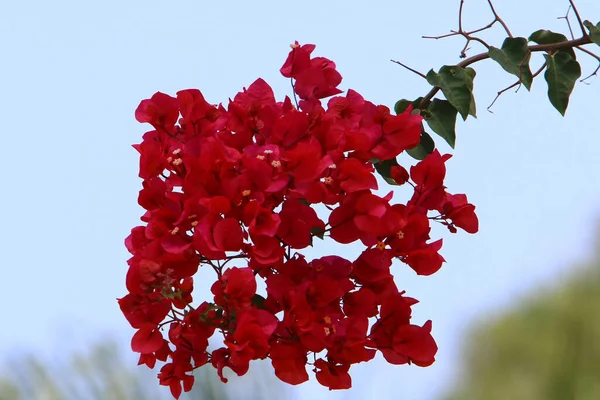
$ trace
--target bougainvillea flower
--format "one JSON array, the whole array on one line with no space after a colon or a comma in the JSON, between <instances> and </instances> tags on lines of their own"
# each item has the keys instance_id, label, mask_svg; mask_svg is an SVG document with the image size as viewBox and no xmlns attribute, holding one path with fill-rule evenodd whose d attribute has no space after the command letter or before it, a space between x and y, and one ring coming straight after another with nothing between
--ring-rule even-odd
<instances>
[{"instance_id":1,"label":"bougainvillea flower","mask_svg":"<svg viewBox=\"0 0 600 400\"><path fill-rule=\"evenodd\" d=\"M270 85L260 77L223 104L211 104L198 89L183 89L174 97L159 92L140 103L134 118L153 127L134 148L140 153L139 173L142 183L137 202L144 210L140 225L132 229L124 244L130 254L125 282L128 293L117 302L134 331L130 348L139 354L138 364L153 368L160 362L159 383L169 387L174 399L191 390L194 383L193 369L212 366L223 383L225 367L240 376L247 373L253 360L270 358L276 377L293 386L308 380L311 369L320 384L332 390L351 388L350 366L372 360L378 350L389 363L428 366L434 362L437 346L431 334L431 320L420 326L411 322L415 300L399 290L394 275L394 261L401 261L420 275L430 275L442 268L441 239L431 239L431 222L439 222L455 234L459 228L473 234L479 229L475 208L463 194L448 194L444 181L448 156L436 151L408 169L394 161L399 154L420 144L423 117L411 109L394 116L387 106L374 104L352 89L341 95L342 77L333 61L312 55L315 45L294 43L280 72L292 81L293 94L278 102ZM386 181L414 189L407 202L396 202L393 191L384 196L374 192L381 185L374 173L384 165ZM300 251L330 239L341 245L341 255L331 254L309 260ZM215 273L210 299L193 292L198 286L194 276L200 268ZM342 246L359 240L361 253L352 259ZM207 351L214 336L221 336L222 347Z\"/></svg>"}]
</instances>

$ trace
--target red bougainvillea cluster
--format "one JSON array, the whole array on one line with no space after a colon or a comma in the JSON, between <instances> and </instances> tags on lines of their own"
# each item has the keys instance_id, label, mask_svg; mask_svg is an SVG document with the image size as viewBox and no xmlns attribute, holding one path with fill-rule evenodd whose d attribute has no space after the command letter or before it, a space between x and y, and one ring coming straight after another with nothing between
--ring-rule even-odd
<instances>
[{"instance_id":1,"label":"red bougainvillea cluster","mask_svg":"<svg viewBox=\"0 0 600 400\"><path fill-rule=\"evenodd\" d=\"M154 126L135 147L140 153L140 177L144 180L138 203L147 211L141 219L146 225L135 227L124 243L131 254L126 282L129 294L118 300L121 310L136 332L131 343L133 351L140 353L139 363L154 369L157 360L165 362L158 375L161 384L169 386L175 399L193 386L192 370L210 363L225 382L222 371L226 366L240 376L248 372L250 360L270 358L277 378L292 385L308 380L307 365L315 372L317 381L333 390L351 387L350 365L372 359L378 349L390 364L432 365L438 347L431 335L431 320L422 326L411 324L411 306L418 302L398 290L389 269L396 258L421 275L434 274L445 261L439 253L443 240L430 241L430 220L438 220L455 233L457 227L474 234L478 228L477 218L465 195L450 195L443 184L447 156L435 151L408 171L401 166L391 166L390 177L398 184L410 184L415 192L406 204L392 203L392 192L382 198L371 191L378 188L373 162L392 159L420 142L422 117L408 111L394 116L386 106L376 106L351 89L343 96L337 87L343 79L330 59L310 56L316 46L294 44L280 72L291 79L298 105L289 98L277 103L269 85L260 78L229 102L228 108L209 104L198 90L182 90L174 98L160 92L140 104L135 114L137 120ZM316 238L347 244L360 241L365 249L355 261L332 255L309 261L298 251L312 245ZM212 287L213 299L192 307L193 277L200 267L213 269L217 278ZM209 339L216 331L224 336L223 347L208 351ZM265 281L267 293L257 295L257 278ZM336 95L323 108L321 99ZM317 204L322 208L325 219L314 210Z\"/></svg>"}]
</instances>

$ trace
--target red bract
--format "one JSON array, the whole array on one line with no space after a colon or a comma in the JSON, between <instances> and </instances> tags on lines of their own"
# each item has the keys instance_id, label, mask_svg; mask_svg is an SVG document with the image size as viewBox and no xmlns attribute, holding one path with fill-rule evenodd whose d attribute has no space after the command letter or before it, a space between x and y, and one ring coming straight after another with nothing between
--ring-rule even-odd
<instances>
[{"instance_id":1,"label":"red bract","mask_svg":"<svg viewBox=\"0 0 600 400\"><path fill-rule=\"evenodd\" d=\"M289 46L292 48L283 66L281 67L280 71L283 76L289 78L293 78L296 74L300 73L309 68L311 64L311 60L310 56L316 47L314 44L299 45L298 41L295 41L295 43Z\"/></svg>"},{"instance_id":2,"label":"red bract","mask_svg":"<svg viewBox=\"0 0 600 400\"><path fill-rule=\"evenodd\" d=\"M292 77L296 80L295 91L300 98L307 100L313 100L325 98L343 92L336 87L341 83L342 78L338 71L335 69L335 65L332 61L322 57L317 57L312 59L309 67L298 73L294 73Z\"/></svg>"},{"instance_id":3,"label":"red bract","mask_svg":"<svg viewBox=\"0 0 600 400\"><path fill-rule=\"evenodd\" d=\"M373 174L373 166L365 164L357 159L350 158L345 160L340 166L340 170L341 170L339 178L340 182L340 188L347 193L350 193L363 190L378 189L376 178Z\"/></svg>"},{"instance_id":4,"label":"red bract","mask_svg":"<svg viewBox=\"0 0 600 400\"><path fill-rule=\"evenodd\" d=\"M165 319L171 308L171 300L163 296L159 293L154 292L148 295L143 295L129 294L119 300L119 305L126 318L132 327L138 329L148 323L155 325L159 324Z\"/></svg>"},{"instance_id":5,"label":"red bract","mask_svg":"<svg viewBox=\"0 0 600 400\"><path fill-rule=\"evenodd\" d=\"M375 115L375 120L382 125L382 133L377 144L371 151L371 156L383 160L392 159L405 150L410 149L418 145L420 141L422 116L418 115L412 115L410 106L403 114L395 116L390 115L389 109L383 106L379 106Z\"/></svg>"},{"instance_id":6,"label":"red bract","mask_svg":"<svg viewBox=\"0 0 600 400\"><path fill-rule=\"evenodd\" d=\"M346 364L338 365L334 362L327 362L322 359L317 359L315 365L316 377L320 384L327 387L331 390L336 389L349 389L351 386L351 378L348 372L350 366Z\"/></svg>"},{"instance_id":7,"label":"red bract","mask_svg":"<svg viewBox=\"0 0 600 400\"><path fill-rule=\"evenodd\" d=\"M282 209L279 215L281 219L281 224L277 233L278 237L285 243L292 248L297 249L305 248L311 244L314 233L324 232L325 228L325 223L319 219L314 209L296 199L292 198L287 200L282 204Z\"/></svg>"},{"instance_id":8,"label":"red bract","mask_svg":"<svg viewBox=\"0 0 600 400\"><path fill-rule=\"evenodd\" d=\"M453 195L447 194L446 199L440 211L446 219L450 219L453 223L448 227L452 230L452 224L457 226L469 233L476 233L478 230L478 219L474 211L475 210L475 206L467 202L467 198L466 195L462 194Z\"/></svg>"},{"instance_id":9,"label":"red bract","mask_svg":"<svg viewBox=\"0 0 600 400\"><path fill-rule=\"evenodd\" d=\"M158 91L151 99L143 100L138 107L135 113L135 117L137 121L142 123L146 122L151 124L155 129L164 128L168 130L174 126L177 121L180 111L177 99Z\"/></svg>"},{"instance_id":10,"label":"red bract","mask_svg":"<svg viewBox=\"0 0 600 400\"><path fill-rule=\"evenodd\" d=\"M306 351L301 345L289 344L275 341L271 344L270 351L270 357L277 377L287 383L294 385L302 383L308 380L309 378L306 368L307 358Z\"/></svg>"},{"instance_id":11,"label":"red bract","mask_svg":"<svg viewBox=\"0 0 600 400\"><path fill-rule=\"evenodd\" d=\"M246 206L244 210L244 221L248 227L248 231L252 235L258 236L263 235L273 237L277 231L281 221L279 215L271 211L270 209L262 207L255 201L251 201Z\"/></svg>"},{"instance_id":12,"label":"red bract","mask_svg":"<svg viewBox=\"0 0 600 400\"><path fill-rule=\"evenodd\" d=\"M223 307L246 308L250 305L250 301L255 294L257 287L256 281L253 272L250 268L240 268L234 267L225 271L221 279L213 284L212 291L215 296L215 303Z\"/></svg>"},{"instance_id":13,"label":"red bract","mask_svg":"<svg viewBox=\"0 0 600 400\"><path fill-rule=\"evenodd\" d=\"M158 378L161 385L168 386L174 398L178 399L182 392L181 386L183 382L183 388L186 392L191 391L194 381L194 376L186 374L194 369L190 362L174 362L165 364L161 369Z\"/></svg>"},{"instance_id":14,"label":"red bract","mask_svg":"<svg viewBox=\"0 0 600 400\"><path fill-rule=\"evenodd\" d=\"M394 352L401 357L406 357L406 362L410 362L423 367L431 365L435 359L434 357L437 351L437 346L434 340L430 334L432 325L431 321L427 321L422 327L415 325L401 325L394 334L392 347Z\"/></svg>"},{"instance_id":15,"label":"red bract","mask_svg":"<svg viewBox=\"0 0 600 400\"><path fill-rule=\"evenodd\" d=\"M458 227L472 234L478 230L477 215L465 195L448 193L444 184L447 156L436 151L409 169L392 163L388 174L398 184L410 183L415 191L406 203L392 202L393 191L383 197L372 192L378 188L373 162L390 160L419 143L422 117L410 109L399 115L391 115L389 108L369 102L353 89L322 104L320 100L340 93L341 76L332 60L312 56L315 46L294 44L280 72L292 81L296 103L287 97L278 103L270 86L260 78L232 98L226 106L209 104L198 89L178 91L176 98L159 93L141 102L135 114L137 121L150 123L155 130L145 133L140 144L133 146L139 151L142 186L137 203L146 210L141 219L144 225L133 228L124 243L131 254L126 280L127 294L118 301L123 314L134 329L131 348L140 354L139 363L154 369L157 360L164 363L158 375L160 384L169 387L175 399L193 386L192 370L210 363L224 382L223 369L228 367L238 375L246 374L251 360L270 358L277 378L294 386L309 379L307 364L316 358L312 370L321 384L331 389L345 389L351 387L350 366L371 360L379 350L390 364L431 365L437 350L429 321L422 326L411 323L412 307L417 301L400 293L393 278L393 261L400 260L420 275L429 275L440 269L445 259L439 254L443 241L430 239L430 221L437 221L455 233ZM353 261L331 254L311 261L297 251L318 244L323 239L345 244L360 241L363 252ZM211 287L213 298L193 307L194 277L199 267L212 269L217 277ZM222 337L223 347L209 351L209 340L217 331ZM258 293L257 280L265 280L266 292Z\"/></svg>"},{"instance_id":16,"label":"red bract","mask_svg":"<svg viewBox=\"0 0 600 400\"><path fill-rule=\"evenodd\" d=\"M278 320L275 316L264 310L253 308L247 308L241 314L236 316L236 322L235 333L226 339L225 343L228 347L230 351L230 363L246 370L250 361L256 359L264 359L268 354L270 348L268 340L277 327Z\"/></svg>"},{"instance_id":17,"label":"red bract","mask_svg":"<svg viewBox=\"0 0 600 400\"><path fill-rule=\"evenodd\" d=\"M152 324L144 324L134 335L131 342L131 347L134 352L145 353L153 353L159 350L162 344L163 338L161 332L157 330L156 325Z\"/></svg>"}]
</instances>

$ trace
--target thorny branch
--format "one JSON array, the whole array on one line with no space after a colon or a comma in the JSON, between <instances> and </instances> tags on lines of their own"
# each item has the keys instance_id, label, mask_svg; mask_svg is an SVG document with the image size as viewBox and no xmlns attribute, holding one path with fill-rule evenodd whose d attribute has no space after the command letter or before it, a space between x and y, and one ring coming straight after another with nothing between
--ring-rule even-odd
<instances>
[{"instance_id":1,"label":"thorny branch","mask_svg":"<svg viewBox=\"0 0 600 400\"><path fill-rule=\"evenodd\" d=\"M571 24L569 18L569 14L572 9L575 14L583 36L585 37L589 37L586 31L582 21L579 13L575 5L573 0L569 0L570 5L565 16L559 17L557 19L565 19L572 39L574 39L574 36ZM592 77L597 75L598 71L600 70L600 56L599 56L592 52L579 46L575 47L581 51L596 59L599 63L597 67L591 74L584 78L578 81L582 83L588 84L586 81Z\"/></svg>"},{"instance_id":2,"label":"thorny branch","mask_svg":"<svg viewBox=\"0 0 600 400\"><path fill-rule=\"evenodd\" d=\"M494 21L499 23L501 24L508 35L508 36L512 38L513 36L510 31L506 24L499 16L496 12L493 5L491 0L488 0L488 3L495 17L495 19Z\"/></svg>"},{"instance_id":3,"label":"thorny branch","mask_svg":"<svg viewBox=\"0 0 600 400\"><path fill-rule=\"evenodd\" d=\"M575 5L573 0L569 0L570 5L573 10L575 14L580 28L583 36L585 37L589 36L588 35L583 24L583 22L577 9Z\"/></svg>"},{"instance_id":4,"label":"thorny branch","mask_svg":"<svg viewBox=\"0 0 600 400\"><path fill-rule=\"evenodd\" d=\"M463 36L466 40L465 46L463 48L460 53L460 58L467 58L466 52L469 50L468 46L472 41L476 41L480 43L484 46L489 49L490 47L485 41L480 38L471 35L492 28L495 23L501 24L508 36L512 38L513 36L503 19L499 16L494 7L491 0L487 1L494 16L494 20L485 26L481 28L471 31L465 31L463 28L463 11L465 0L461 0L459 8L458 25L459 26L457 31L452 30L451 33L438 36L422 36L422 38L429 39L441 39L453 36Z\"/></svg>"},{"instance_id":5,"label":"thorny branch","mask_svg":"<svg viewBox=\"0 0 600 400\"><path fill-rule=\"evenodd\" d=\"M557 19L565 19L566 22L569 30L571 39L573 39L575 38L569 18L569 14L572 8L572 5L569 5L569 7L565 15L566 16L557 17Z\"/></svg>"},{"instance_id":6,"label":"thorny branch","mask_svg":"<svg viewBox=\"0 0 600 400\"><path fill-rule=\"evenodd\" d=\"M518 81L498 92L496 96L492 102L487 108L488 111L492 113L491 108L502 94L511 89L518 86L517 91L516 89L515 93L518 92L522 84L522 80L518 80ZM546 68L547 64L545 61L543 64L532 76L534 78L537 76Z\"/></svg>"},{"instance_id":7,"label":"thorny branch","mask_svg":"<svg viewBox=\"0 0 600 400\"><path fill-rule=\"evenodd\" d=\"M599 56L592 52L584 48L580 47L576 47L576 49L585 53L596 59L599 63L597 67L591 74L584 78L579 81L586 84L590 84L586 82L590 77L597 76L597 74L600 69L600 56Z\"/></svg>"},{"instance_id":8,"label":"thorny branch","mask_svg":"<svg viewBox=\"0 0 600 400\"><path fill-rule=\"evenodd\" d=\"M539 44L528 46L529 52L544 52L553 53L561 49L570 48L575 48L593 57L599 61L599 65L593 73L579 82L583 82L591 77L596 75L600 70L600 57L588 50L581 47L581 46L592 43L591 39L585 30L582 20L573 0L569 0L570 5L566 15L560 18L566 19L571 33L572 39L561 42L548 44ZM480 61L490 58L489 52L481 53L467 58L466 53L468 46L471 42L476 41L480 43L489 49L490 45L480 38L473 36L473 34L492 28L494 24L499 23L509 37L514 38L507 25L497 12L491 0L487 0L489 6L494 16L493 20L485 26L475 30L467 31L463 30L463 11L465 0L461 0L459 8L458 23L458 30L452 30L450 33L438 36L423 36L423 38L430 39L441 39L454 36L461 36L466 39L466 43L460 53L460 57L465 59L456 65L463 68ZM568 17L571 10L574 11L583 35L575 40ZM419 105L419 109L425 109L440 89L439 87L433 87L423 98ZM398 64L425 79L426 75L398 61L392 60L391 61ZM492 106L499 96L506 91L520 84L520 81L501 91L500 91L488 109ZM547 65L545 63L533 76L539 75Z\"/></svg>"},{"instance_id":9,"label":"thorny branch","mask_svg":"<svg viewBox=\"0 0 600 400\"><path fill-rule=\"evenodd\" d=\"M533 45L528 47L531 52L554 52L554 51L566 48L576 48L583 45L591 43L591 39L587 36L572 40L550 44L538 45ZM490 58L489 53L481 53L466 59L458 64L456 65L463 68L475 63ZM438 87L433 87L427 95L423 99L419 105L419 108L424 109L438 92L441 89Z\"/></svg>"},{"instance_id":10,"label":"thorny branch","mask_svg":"<svg viewBox=\"0 0 600 400\"><path fill-rule=\"evenodd\" d=\"M398 64L408 70L420 76L425 79L427 79L426 75L398 61L392 59L391 62Z\"/></svg>"}]
</instances>

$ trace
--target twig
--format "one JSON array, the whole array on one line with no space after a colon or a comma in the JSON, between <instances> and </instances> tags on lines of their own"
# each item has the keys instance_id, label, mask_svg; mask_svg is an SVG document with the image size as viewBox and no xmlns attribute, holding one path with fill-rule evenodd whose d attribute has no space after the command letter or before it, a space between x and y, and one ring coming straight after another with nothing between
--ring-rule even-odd
<instances>
[{"instance_id":1,"label":"twig","mask_svg":"<svg viewBox=\"0 0 600 400\"><path fill-rule=\"evenodd\" d=\"M422 78L427 79L426 75L414 69L409 67L406 65L398 61L394 60L389 60L392 62L398 64L408 70L422 77Z\"/></svg>"},{"instance_id":2,"label":"twig","mask_svg":"<svg viewBox=\"0 0 600 400\"><path fill-rule=\"evenodd\" d=\"M559 19L565 19L568 26L569 31L571 36L571 39L574 39L574 35L571 24L569 18L569 12L571 11L572 7L570 4L569 7L565 16L559 17L556 18Z\"/></svg>"},{"instance_id":3,"label":"twig","mask_svg":"<svg viewBox=\"0 0 600 400\"><path fill-rule=\"evenodd\" d=\"M600 62L600 56L599 56L592 52L586 49L579 46L576 46L574 47L581 51L589 55L594 58Z\"/></svg>"},{"instance_id":4,"label":"twig","mask_svg":"<svg viewBox=\"0 0 600 400\"><path fill-rule=\"evenodd\" d=\"M575 5L573 0L569 0L569 2L575 14L583 36L588 36L579 13Z\"/></svg>"},{"instance_id":5,"label":"twig","mask_svg":"<svg viewBox=\"0 0 600 400\"><path fill-rule=\"evenodd\" d=\"M423 39L436 39L436 40L445 38L453 36L460 35L460 32L452 30L451 31L451 32L447 34L436 36L422 36Z\"/></svg>"},{"instance_id":6,"label":"twig","mask_svg":"<svg viewBox=\"0 0 600 400\"><path fill-rule=\"evenodd\" d=\"M591 74L584 78L579 81L586 84L589 84L586 82L584 82L593 76L597 76L597 74L600 69L600 56L599 56L592 52L586 49L585 49L578 46L576 48L581 51L587 54L596 59L599 63L599 64L595 70Z\"/></svg>"},{"instance_id":7,"label":"twig","mask_svg":"<svg viewBox=\"0 0 600 400\"><path fill-rule=\"evenodd\" d=\"M597 76L598 72L600 69L600 64L599 64L596 69L595 69L593 73L592 73L588 76L587 77L580 80L580 82L585 84L588 85L590 84L585 81L587 80L593 76Z\"/></svg>"},{"instance_id":8,"label":"twig","mask_svg":"<svg viewBox=\"0 0 600 400\"><path fill-rule=\"evenodd\" d=\"M497 21L493 20L495 21L493 21L484 27L471 31L468 32L469 35L483 31L492 27Z\"/></svg>"},{"instance_id":9,"label":"twig","mask_svg":"<svg viewBox=\"0 0 600 400\"><path fill-rule=\"evenodd\" d=\"M467 49L468 43L471 41L476 41L480 43L489 50L490 46L483 40L479 38L475 37L469 36L467 40L467 44L464 47L461 53L461 58L466 58L466 54L465 52Z\"/></svg>"},{"instance_id":10,"label":"twig","mask_svg":"<svg viewBox=\"0 0 600 400\"><path fill-rule=\"evenodd\" d=\"M496 96L492 102L487 108L487 109L490 113L494 113L490 110L500 96L507 91L515 87L515 86L519 86L516 92L518 92L520 88L522 83L520 79L518 81L498 92ZM542 66L532 75L532 78L535 78L537 76L546 68L547 64L545 61Z\"/></svg>"},{"instance_id":11,"label":"twig","mask_svg":"<svg viewBox=\"0 0 600 400\"><path fill-rule=\"evenodd\" d=\"M464 0L461 0L461 2L459 8L459 32L463 32L462 25L462 13L464 4Z\"/></svg>"},{"instance_id":12,"label":"twig","mask_svg":"<svg viewBox=\"0 0 600 400\"><path fill-rule=\"evenodd\" d=\"M492 28L495 23L497 22L501 24L509 37L513 37L508 27L501 17L499 16L494 7L491 0L487 1L494 16L494 20L484 27L476 29L472 31L465 31L463 28L463 11L465 0L461 0L459 8L458 19L458 31L451 30L451 33L438 36L422 36L422 38L429 39L436 39L436 40L453 36L462 36L466 39L466 43L460 53L460 58L467 58L466 52L470 49L469 44L473 41L479 42L488 49L491 47L482 39L471 35Z\"/></svg>"},{"instance_id":13,"label":"twig","mask_svg":"<svg viewBox=\"0 0 600 400\"><path fill-rule=\"evenodd\" d=\"M290 82L292 89L294 100L295 104L297 109L299 109L299 106L297 96L295 89L295 84L293 78L290 78Z\"/></svg>"},{"instance_id":14,"label":"twig","mask_svg":"<svg viewBox=\"0 0 600 400\"><path fill-rule=\"evenodd\" d=\"M589 36L585 36L574 40L565 41L556 43L539 45L533 45L528 47L531 52L554 51L566 48L572 48L592 43ZM456 65L463 68L480 61L490 58L489 53L485 52L486 53L481 53L466 59ZM433 87L422 100L419 105L419 109L425 109L433 97L437 94L440 89L439 87Z\"/></svg>"},{"instance_id":15,"label":"twig","mask_svg":"<svg viewBox=\"0 0 600 400\"><path fill-rule=\"evenodd\" d=\"M497 13L495 10L491 0L488 0L488 3L495 17L495 23L496 21L499 22L501 24L508 35L508 36L512 38L513 36L505 22L503 20Z\"/></svg>"}]
</instances>

